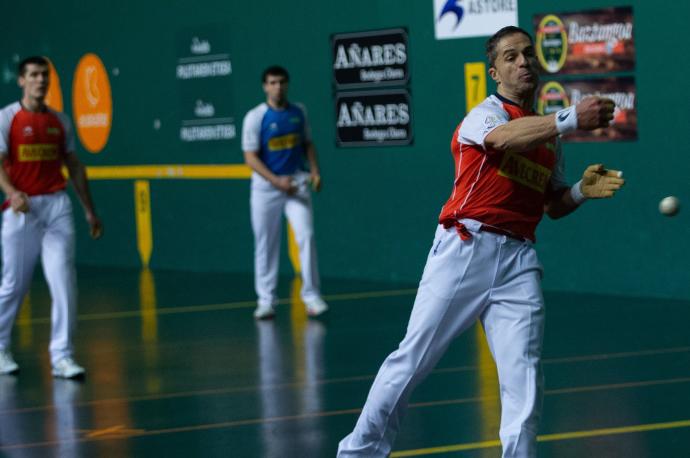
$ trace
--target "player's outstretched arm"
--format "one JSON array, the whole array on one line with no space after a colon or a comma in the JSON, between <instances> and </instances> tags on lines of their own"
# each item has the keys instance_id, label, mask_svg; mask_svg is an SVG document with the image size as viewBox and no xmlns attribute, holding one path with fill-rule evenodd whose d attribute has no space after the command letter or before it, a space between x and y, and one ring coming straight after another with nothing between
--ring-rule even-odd
<instances>
[{"instance_id":1,"label":"player's outstretched arm","mask_svg":"<svg viewBox=\"0 0 690 458\"><path fill-rule=\"evenodd\" d=\"M558 135L574 131L578 129L591 130L608 126L613 117L615 105L612 100L598 97L587 97L579 103L552 114L543 116L528 116L513 120L496 128L485 137L485 147L500 151L513 152L521 152L528 151L552 139Z\"/></svg>"},{"instance_id":2,"label":"player's outstretched arm","mask_svg":"<svg viewBox=\"0 0 690 458\"><path fill-rule=\"evenodd\" d=\"M583 174L582 179L571 188L555 193L554 198L545 205L545 212L553 219L557 219L567 215L577 209L581 203L588 199L612 198L619 189L626 183L622 176L622 171L606 169L603 164L595 164L587 167Z\"/></svg>"},{"instance_id":3,"label":"player's outstretched arm","mask_svg":"<svg viewBox=\"0 0 690 458\"><path fill-rule=\"evenodd\" d=\"M103 224L96 214L89 188L85 168L74 153L68 153L65 157L65 165L68 170L70 178L74 186L75 190L84 210L87 222L89 223L90 235L93 239L97 239L101 237L103 233Z\"/></svg>"}]
</instances>

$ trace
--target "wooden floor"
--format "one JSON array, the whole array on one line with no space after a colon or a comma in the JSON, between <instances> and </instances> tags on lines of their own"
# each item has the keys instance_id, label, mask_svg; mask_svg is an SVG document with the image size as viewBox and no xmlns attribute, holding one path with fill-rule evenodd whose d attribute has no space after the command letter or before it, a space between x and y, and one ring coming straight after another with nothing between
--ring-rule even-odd
<instances>
[{"instance_id":1,"label":"wooden floor","mask_svg":"<svg viewBox=\"0 0 690 458\"><path fill-rule=\"evenodd\" d=\"M89 371L84 383L51 379L47 349L49 329L49 299L43 282L37 278L13 333L13 351L22 371L16 376L0 376L0 456L18 457L334 457L338 441L351 430L379 365L403 337L416 286L330 280L323 283L332 312L323 320L308 320L288 278L280 286L282 300L275 321L255 323L252 279L247 276L137 271L89 268L79 271L80 299L76 357ZM542 458L586 457L665 458L690 456L690 302L547 293L547 326L545 340L546 397L538 452ZM475 326L456 341L439 365L415 393L392 456L499 457L498 431L499 417L498 385L495 370L480 328Z\"/></svg>"}]
</instances>

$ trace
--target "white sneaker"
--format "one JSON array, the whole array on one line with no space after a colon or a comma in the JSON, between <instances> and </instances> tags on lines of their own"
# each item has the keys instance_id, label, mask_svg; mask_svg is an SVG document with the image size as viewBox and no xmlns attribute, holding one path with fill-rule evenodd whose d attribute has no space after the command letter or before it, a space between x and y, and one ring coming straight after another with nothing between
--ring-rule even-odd
<instances>
[{"instance_id":1,"label":"white sneaker","mask_svg":"<svg viewBox=\"0 0 690 458\"><path fill-rule=\"evenodd\" d=\"M305 302L307 310L307 314L312 317L316 317L322 315L327 312L329 308L325 301L322 298L318 297L316 298Z\"/></svg>"},{"instance_id":2,"label":"white sneaker","mask_svg":"<svg viewBox=\"0 0 690 458\"><path fill-rule=\"evenodd\" d=\"M272 305L258 305L253 314L255 319L259 320L272 319L275 315L275 311Z\"/></svg>"},{"instance_id":3,"label":"white sneaker","mask_svg":"<svg viewBox=\"0 0 690 458\"><path fill-rule=\"evenodd\" d=\"M85 373L85 369L77 364L71 357L64 357L56 363L53 367L52 374L54 377L70 379L83 377Z\"/></svg>"},{"instance_id":4,"label":"white sneaker","mask_svg":"<svg viewBox=\"0 0 690 458\"><path fill-rule=\"evenodd\" d=\"M8 350L4 349L0 351L0 374L11 374L17 372L19 369L19 367L13 358L12 353Z\"/></svg>"}]
</instances>

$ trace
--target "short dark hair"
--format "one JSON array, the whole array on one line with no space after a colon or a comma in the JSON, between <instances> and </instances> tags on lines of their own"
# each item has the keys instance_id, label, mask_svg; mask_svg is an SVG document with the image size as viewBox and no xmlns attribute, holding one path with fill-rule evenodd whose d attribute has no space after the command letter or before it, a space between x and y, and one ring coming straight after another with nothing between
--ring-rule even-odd
<instances>
[{"instance_id":1,"label":"short dark hair","mask_svg":"<svg viewBox=\"0 0 690 458\"><path fill-rule=\"evenodd\" d=\"M518 33L522 34L528 37L533 44L533 40L530 34L525 30L519 27L513 26L505 26L488 39L486 43L486 53L489 64L492 68L494 66L497 56L497 52L496 48L499 41L504 37Z\"/></svg>"},{"instance_id":2,"label":"short dark hair","mask_svg":"<svg viewBox=\"0 0 690 458\"><path fill-rule=\"evenodd\" d=\"M289 79L289 73L283 66L274 65L265 69L262 74L262 83L266 82L268 76L283 76L287 82Z\"/></svg>"},{"instance_id":3,"label":"short dark hair","mask_svg":"<svg viewBox=\"0 0 690 458\"><path fill-rule=\"evenodd\" d=\"M26 70L26 67L30 64L42 65L47 66L49 65L49 61L45 57L39 56L31 56L22 60L18 65L18 75L23 76Z\"/></svg>"}]
</instances>

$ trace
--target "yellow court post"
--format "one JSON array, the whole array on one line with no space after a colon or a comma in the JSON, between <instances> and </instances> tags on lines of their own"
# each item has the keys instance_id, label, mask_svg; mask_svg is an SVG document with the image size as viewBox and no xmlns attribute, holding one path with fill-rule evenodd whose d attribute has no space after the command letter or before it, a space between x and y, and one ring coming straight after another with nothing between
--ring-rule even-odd
<instances>
[{"instance_id":1,"label":"yellow court post","mask_svg":"<svg viewBox=\"0 0 690 458\"><path fill-rule=\"evenodd\" d=\"M143 267L148 268L153 248L151 214L150 207L150 194L149 181L145 180L136 180L134 184L136 224L137 230L137 245Z\"/></svg>"},{"instance_id":2,"label":"yellow court post","mask_svg":"<svg viewBox=\"0 0 690 458\"><path fill-rule=\"evenodd\" d=\"M482 62L469 62L464 65L465 73L466 107L466 112L468 112L486 98L487 94L486 73L486 65Z\"/></svg>"}]
</instances>

